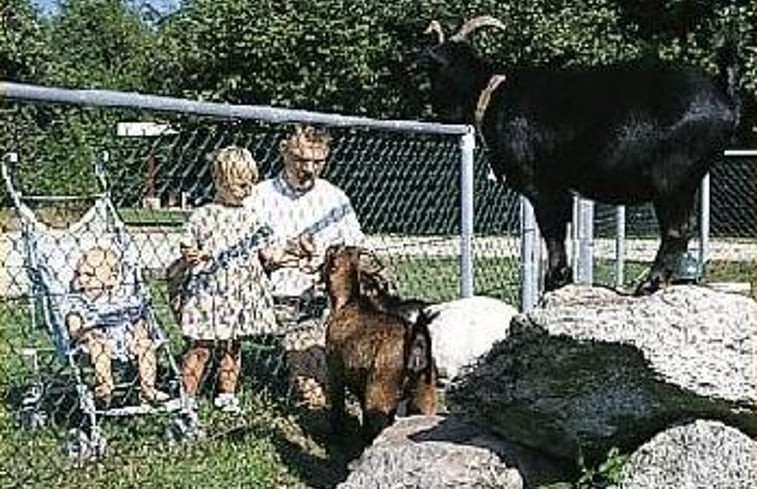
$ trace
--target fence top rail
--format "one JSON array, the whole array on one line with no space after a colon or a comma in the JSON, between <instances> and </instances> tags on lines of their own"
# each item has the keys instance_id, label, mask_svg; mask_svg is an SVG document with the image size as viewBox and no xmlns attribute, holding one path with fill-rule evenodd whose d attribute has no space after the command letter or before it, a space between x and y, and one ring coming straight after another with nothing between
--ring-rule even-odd
<instances>
[{"instance_id":1,"label":"fence top rail","mask_svg":"<svg viewBox=\"0 0 757 489\"><path fill-rule=\"evenodd\" d=\"M10 82L0 81L0 99L12 99L91 106L129 108L170 112L177 112L236 119L251 119L276 123L288 123L297 122L345 127L359 127L394 131L454 135L462 135L472 132L472 126L461 124L446 124L404 120L379 120L366 117L323 113L311 111L252 105L235 105L222 103L206 102L163 96L159 96L128 92L88 89L68 89Z\"/></svg>"},{"instance_id":2,"label":"fence top rail","mask_svg":"<svg viewBox=\"0 0 757 489\"><path fill-rule=\"evenodd\" d=\"M724 156L729 157L757 157L757 149L729 149L724 151Z\"/></svg>"}]
</instances>

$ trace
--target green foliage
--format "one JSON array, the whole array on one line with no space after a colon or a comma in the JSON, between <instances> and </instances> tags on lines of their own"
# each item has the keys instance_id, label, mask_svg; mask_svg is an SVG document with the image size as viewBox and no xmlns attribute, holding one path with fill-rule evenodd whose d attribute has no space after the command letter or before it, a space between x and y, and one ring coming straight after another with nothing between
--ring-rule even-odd
<instances>
[{"instance_id":1,"label":"green foliage","mask_svg":"<svg viewBox=\"0 0 757 489\"><path fill-rule=\"evenodd\" d=\"M428 41L422 32L430 19L438 19L450 34L467 18L486 13L500 18L508 28L504 32L490 29L475 34L472 40L487 55L506 64L594 65L643 56L660 56L702 65L714 71L714 53L727 33L740 44L743 61L743 85L753 96L757 89L757 7L748 0L680 0L623 2L618 0L536 0L525 2L478 0L463 3L446 0L402 0L389 4L381 0L186 0L175 14L155 22L134 10L126 0L63 0L60 12L42 24L27 0L3 0L3 29L0 33L0 56L3 78L24 79L59 85L159 92L230 102L264 104L391 117L416 118L427 116L426 79L418 59Z\"/></svg>"},{"instance_id":2,"label":"green foliage","mask_svg":"<svg viewBox=\"0 0 757 489\"><path fill-rule=\"evenodd\" d=\"M406 93L417 85L408 83L408 64L397 31L412 2L398 2L388 7L384 2L331 0L313 1L195 0L166 23L162 33L162 51L176 61L165 65L169 70L166 77L179 92L209 99L379 115L396 114L399 107L417 113L419 107Z\"/></svg>"},{"instance_id":3,"label":"green foliage","mask_svg":"<svg viewBox=\"0 0 757 489\"><path fill-rule=\"evenodd\" d=\"M618 27L618 13L608 0L586 0L579 2L525 2L509 4L487 0L479 0L463 4L435 0L395 2L391 5L375 0L352 2L337 0L275 2L248 0L194 0L165 24L161 37L168 83L181 93L209 99L368 114L373 116L418 118L425 115L425 76L418 60L427 42L422 33L428 21L436 17L452 32L464 18L483 13L497 15L509 26L506 32L487 32L474 37L483 43L488 53L503 61L533 64L563 59L573 63L591 64L633 56L638 50L623 39Z\"/></svg>"},{"instance_id":4,"label":"green foliage","mask_svg":"<svg viewBox=\"0 0 757 489\"><path fill-rule=\"evenodd\" d=\"M61 10L49 23L49 47L55 60L50 73L46 80L53 84L81 88L107 88L130 91L148 91L150 87L147 81L153 69L152 58L154 54L155 35L142 17L129 8L125 0L65 0L61 5Z\"/></svg>"},{"instance_id":5,"label":"green foliage","mask_svg":"<svg viewBox=\"0 0 757 489\"><path fill-rule=\"evenodd\" d=\"M618 448L610 449L604 462L595 467L587 467L580 463L580 477L574 482L561 482L540 486L536 489L604 489L613 486L619 482L623 467L628 457L629 456L621 454Z\"/></svg>"},{"instance_id":6,"label":"green foliage","mask_svg":"<svg viewBox=\"0 0 757 489\"><path fill-rule=\"evenodd\" d=\"M29 0L0 0L0 79L22 81L38 80L44 76L47 60L47 50L48 46L38 14Z\"/></svg>"},{"instance_id":7,"label":"green foliage","mask_svg":"<svg viewBox=\"0 0 757 489\"><path fill-rule=\"evenodd\" d=\"M595 468L582 467L582 474L575 486L575 489L590 489L603 488L615 483L619 482L623 467L628 457L627 455L622 455L617 447L615 447L609 450L605 461Z\"/></svg>"}]
</instances>

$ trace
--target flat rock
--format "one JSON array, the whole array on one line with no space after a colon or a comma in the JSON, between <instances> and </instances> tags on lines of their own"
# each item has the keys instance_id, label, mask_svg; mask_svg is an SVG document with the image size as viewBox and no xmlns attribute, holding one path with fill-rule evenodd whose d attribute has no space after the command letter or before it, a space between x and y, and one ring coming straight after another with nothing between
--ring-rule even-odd
<instances>
[{"instance_id":1,"label":"flat rock","mask_svg":"<svg viewBox=\"0 0 757 489\"><path fill-rule=\"evenodd\" d=\"M658 434L634 452L625 463L617 489L647 489L651 488L666 489L754 489L757 485L757 443L738 430L727 426L719 422L699 420L691 423L671 428Z\"/></svg>"},{"instance_id":2,"label":"flat rock","mask_svg":"<svg viewBox=\"0 0 757 489\"><path fill-rule=\"evenodd\" d=\"M434 488L477 489L484 487L495 487L503 489L520 489L524 487L524 477L507 459L520 464L525 472L535 481L557 480L562 476L549 461L531 457L529 451L501 441L486 434L480 429L455 419L436 416L413 416L399 419L379 435L371 446L364 451L360 458L350 463L350 475L336 489Z\"/></svg>"},{"instance_id":3,"label":"flat rock","mask_svg":"<svg viewBox=\"0 0 757 489\"><path fill-rule=\"evenodd\" d=\"M753 436L757 433L757 376L753 375L757 332L757 302L745 297L694 286L674 286L647 297L621 296L608 289L568 286L547 296L542 307L512 319L508 336L450 386L446 397L451 412L462 415L510 439L557 457L601 461L613 445L629 451L674 423L697 417L721 420Z\"/></svg>"}]
</instances>

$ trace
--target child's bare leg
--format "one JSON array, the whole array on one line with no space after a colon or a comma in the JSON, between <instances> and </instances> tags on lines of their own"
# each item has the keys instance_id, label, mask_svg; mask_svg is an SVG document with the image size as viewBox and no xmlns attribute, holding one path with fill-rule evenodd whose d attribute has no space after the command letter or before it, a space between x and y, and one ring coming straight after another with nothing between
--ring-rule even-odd
<instances>
[{"instance_id":1,"label":"child's bare leg","mask_svg":"<svg viewBox=\"0 0 757 489\"><path fill-rule=\"evenodd\" d=\"M183 358L182 373L182 381L186 394L193 398L196 395L203 377L206 366L210 357L212 343L208 341L191 340L191 343Z\"/></svg>"},{"instance_id":2,"label":"child's bare leg","mask_svg":"<svg viewBox=\"0 0 757 489\"><path fill-rule=\"evenodd\" d=\"M94 370L95 382L94 393L97 398L105 400L109 400L115 387L112 372L111 357L112 359L112 348L109 340L104 334L98 331L89 331L81 338L90 353L91 360Z\"/></svg>"},{"instance_id":3,"label":"child's bare leg","mask_svg":"<svg viewBox=\"0 0 757 489\"><path fill-rule=\"evenodd\" d=\"M149 331L145 320L141 320L134 324L131 331L131 347L132 351L137 358L137 363L139 372L140 390L144 400L161 402L167 400L168 395L156 389L157 366L156 345L149 335Z\"/></svg>"},{"instance_id":4,"label":"child's bare leg","mask_svg":"<svg viewBox=\"0 0 757 489\"><path fill-rule=\"evenodd\" d=\"M109 400L115 387L112 375L111 360L112 351L107 336L96 330L88 330L92 325L86 324L82 316L77 313L71 313L66 316L65 320L68 331L71 338L79 341L90 354L90 360L93 366L95 379L94 393L96 397L100 399Z\"/></svg>"},{"instance_id":5,"label":"child's bare leg","mask_svg":"<svg viewBox=\"0 0 757 489\"><path fill-rule=\"evenodd\" d=\"M241 346L239 341L229 340L224 345L220 362L220 370L218 382L219 393L226 393L231 394L235 393L238 379L241 369Z\"/></svg>"}]
</instances>

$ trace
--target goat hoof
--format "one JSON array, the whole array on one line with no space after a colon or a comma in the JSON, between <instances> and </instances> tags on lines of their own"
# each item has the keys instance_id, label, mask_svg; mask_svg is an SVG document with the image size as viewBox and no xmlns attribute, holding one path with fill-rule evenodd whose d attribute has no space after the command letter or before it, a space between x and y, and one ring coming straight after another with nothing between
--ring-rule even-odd
<instances>
[{"instance_id":1,"label":"goat hoof","mask_svg":"<svg viewBox=\"0 0 757 489\"><path fill-rule=\"evenodd\" d=\"M663 282L659 276L652 275L639 284L635 290L634 295L637 296L646 296L651 295L660 290Z\"/></svg>"},{"instance_id":2,"label":"goat hoof","mask_svg":"<svg viewBox=\"0 0 757 489\"><path fill-rule=\"evenodd\" d=\"M572 283L572 277L573 275L571 267L565 266L562 267L548 270L545 277L545 291L552 291L569 284Z\"/></svg>"}]
</instances>

